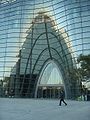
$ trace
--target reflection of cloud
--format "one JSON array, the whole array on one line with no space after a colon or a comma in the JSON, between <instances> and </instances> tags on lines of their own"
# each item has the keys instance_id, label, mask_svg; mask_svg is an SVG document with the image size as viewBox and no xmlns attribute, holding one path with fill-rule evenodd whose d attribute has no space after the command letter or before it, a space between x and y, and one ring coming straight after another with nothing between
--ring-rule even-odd
<instances>
[{"instance_id":1,"label":"reflection of cloud","mask_svg":"<svg viewBox=\"0 0 90 120\"><path fill-rule=\"evenodd\" d=\"M0 0L0 4L6 4L11 3L16 1L18 0Z\"/></svg>"}]
</instances>

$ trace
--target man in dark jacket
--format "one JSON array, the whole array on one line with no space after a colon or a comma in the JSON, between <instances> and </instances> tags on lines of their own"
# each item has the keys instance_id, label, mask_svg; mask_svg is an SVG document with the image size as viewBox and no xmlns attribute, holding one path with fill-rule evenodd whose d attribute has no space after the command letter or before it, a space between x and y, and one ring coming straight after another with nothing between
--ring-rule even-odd
<instances>
[{"instance_id":1,"label":"man in dark jacket","mask_svg":"<svg viewBox=\"0 0 90 120\"><path fill-rule=\"evenodd\" d=\"M65 93L63 89L61 89L60 94L60 101L59 106L61 106L61 102L62 102L66 105L68 104L64 101L65 97Z\"/></svg>"}]
</instances>

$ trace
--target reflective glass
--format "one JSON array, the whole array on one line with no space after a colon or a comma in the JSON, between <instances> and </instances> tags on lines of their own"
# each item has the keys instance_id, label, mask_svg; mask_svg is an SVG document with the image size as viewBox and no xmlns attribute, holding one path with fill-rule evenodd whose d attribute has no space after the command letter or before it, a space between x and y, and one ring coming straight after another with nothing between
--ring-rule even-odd
<instances>
[{"instance_id":1,"label":"reflective glass","mask_svg":"<svg viewBox=\"0 0 90 120\"><path fill-rule=\"evenodd\" d=\"M78 64L77 60L80 55L80 54L85 55L86 55L90 54L90 0L7 0L1 0L0 3L0 68L1 66L0 73L0 80L6 83L6 86L2 86L4 91L8 89L8 92L10 92L10 89L14 89L15 96L20 96L24 97L30 94L30 95L35 93L35 89L37 88L38 84L38 80L43 69L48 61L52 60L56 62L61 75L62 76L65 89L67 89L73 91L73 95L76 89L72 82L69 84L69 80L70 82L72 78L71 72L78 69ZM76 85L78 88L77 82L80 78L77 78ZM51 75L51 79L55 71ZM30 91L34 91L31 94ZM69 87L69 88L66 87L69 85ZM56 74L58 74L57 71ZM8 76L8 81L7 79Z\"/></svg>"}]
</instances>

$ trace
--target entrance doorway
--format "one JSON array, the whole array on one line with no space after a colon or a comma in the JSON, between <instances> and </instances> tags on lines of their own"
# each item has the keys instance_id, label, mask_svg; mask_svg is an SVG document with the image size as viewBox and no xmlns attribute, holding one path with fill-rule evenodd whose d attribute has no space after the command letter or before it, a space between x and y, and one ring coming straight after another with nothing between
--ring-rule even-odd
<instances>
[{"instance_id":1,"label":"entrance doorway","mask_svg":"<svg viewBox=\"0 0 90 120\"><path fill-rule=\"evenodd\" d=\"M59 98L60 94L60 91L61 87L64 87L62 86L40 86L38 87L37 98L49 98L50 99L55 98L53 99L58 98Z\"/></svg>"}]
</instances>

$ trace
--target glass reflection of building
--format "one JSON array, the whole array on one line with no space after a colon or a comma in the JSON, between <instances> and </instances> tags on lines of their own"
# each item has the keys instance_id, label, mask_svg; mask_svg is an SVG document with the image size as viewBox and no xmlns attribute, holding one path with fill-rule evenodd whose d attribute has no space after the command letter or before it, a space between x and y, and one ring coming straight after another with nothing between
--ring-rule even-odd
<instances>
[{"instance_id":1,"label":"glass reflection of building","mask_svg":"<svg viewBox=\"0 0 90 120\"><path fill-rule=\"evenodd\" d=\"M59 73L60 71L61 80L63 83L68 98L77 96L79 93L79 85L80 83L79 78L79 74L77 78L72 78L72 74L76 74L76 70L79 66L76 61L78 56L81 54L86 55L90 53L90 39L89 41L90 35L90 1L88 0L31 0L33 1L26 0L11 0L13 1L0 2L0 69L0 79L4 82L8 81L8 85L3 89L7 89L10 91L11 88L14 89L16 96L33 97L37 94L39 86L41 89L41 84L44 80L45 68L47 69L48 65L52 63L52 67L51 72L54 67L54 63L57 67ZM43 87L44 88L46 87L45 84L47 85L50 82L46 82ZM61 87L58 83L56 86ZM46 73L50 76L49 72ZM41 77L42 75L42 81ZM46 78L49 79L49 77Z\"/></svg>"}]
</instances>

